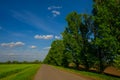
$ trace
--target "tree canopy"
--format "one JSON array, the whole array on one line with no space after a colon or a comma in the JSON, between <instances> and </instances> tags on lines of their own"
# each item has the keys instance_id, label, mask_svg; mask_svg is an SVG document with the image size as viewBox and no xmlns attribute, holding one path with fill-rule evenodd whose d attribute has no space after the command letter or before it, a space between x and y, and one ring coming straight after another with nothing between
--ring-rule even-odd
<instances>
[{"instance_id":1,"label":"tree canopy","mask_svg":"<svg viewBox=\"0 0 120 80\"><path fill-rule=\"evenodd\" d=\"M76 69L79 69L79 65L83 65L87 71L88 70L91 68L96 68L99 72L103 72L106 67L115 64L115 66L119 67L120 58L119 60L120 52L120 1L118 0L94 0L92 13L91 15L85 14L79 14L76 12L71 12L71 13L67 15L66 19L67 23L67 25L62 33L63 38L61 39L63 40L55 40L52 44L48 54L43 62L55 65L64 66L68 67L69 63L75 63L76 67Z\"/></svg>"}]
</instances>

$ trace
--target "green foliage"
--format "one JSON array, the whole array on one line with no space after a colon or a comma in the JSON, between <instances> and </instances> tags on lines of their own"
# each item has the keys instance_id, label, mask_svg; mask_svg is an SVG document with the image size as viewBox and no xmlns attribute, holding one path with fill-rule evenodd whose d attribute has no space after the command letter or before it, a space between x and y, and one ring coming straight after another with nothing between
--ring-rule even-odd
<instances>
[{"instance_id":1,"label":"green foliage","mask_svg":"<svg viewBox=\"0 0 120 80\"><path fill-rule=\"evenodd\" d=\"M65 46L65 52L66 50L65 54L71 54L72 55L71 59L72 57L71 61L72 60L71 62L73 62L77 65L78 65L80 61L79 56L81 54L79 54L81 50L81 46L79 46L78 42L81 42L79 41L81 37L82 36L78 33L80 33L79 26L81 22L80 20L80 16L75 12L73 12L69 14L66 19L68 23L68 27L66 27L65 31L62 33L63 37L63 42Z\"/></svg>"},{"instance_id":2,"label":"green foliage","mask_svg":"<svg viewBox=\"0 0 120 80\"><path fill-rule=\"evenodd\" d=\"M120 68L120 55L117 55L114 60L114 66L118 68L119 70Z\"/></svg>"},{"instance_id":3,"label":"green foliage","mask_svg":"<svg viewBox=\"0 0 120 80\"><path fill-rule=\"evenodd\" d=\"M48 54L45 59L44 62L45 63L56 65L61 66L63 63L63 56L64 48L63 41L61 40L55 40L51 45L51 47Z\"/></svg>"},{"instance_id":4,"label":"green foliage","mask_svg":"<svg viewBox=\"0 0 120 80\"><path fill-rule=\"evenodd\" d=\"M79 63L80 64L84 65L86 69L90 69L89 68L92 62L91 61L89 57L91 56L88 53L89 48L87 47L91 44L88 41L88 39L90 35L90 29L92 26L92 20L91 22L92 17L86 14L79 14L81 15L77 14L79 13L73 12L69 14L66 19L68 23L68 25L65 30L62 34L63 36L63 42L65 46L65 49L66 51L71 53L73 59L71 60L73 60L72 63L73 61L76 65L76 69L77 68L79 67Z\"/></svg>"},{"instance_id":5,"label":"green foliage","mask_svg":"<svg viewBox=\"0 0 120 80\"><path fill-rule=\"evenodd\" d=\"M93 11L92 15L83 14L79 14L76 12L71 12L71 13L67 15L66 19L67 23L67 27L65 29L62 33L63 39L59 41L54 41L51 46L51 48L44 62L56 65L64 66L68 66L70 62L71 63L75 63L77 70L79 67L79 65L83 65L88 71L91 68L96 68L98 72L103 72L105 68L111 65L118 65L120 61L119 56L116 55L120 55L120 1L118 0L92 0L94 1L93 6Z\"/></svg>"},{"instance_id":6,"label":"green foliage","mask_svg":"<svg viewBox=\"0 0 120 80\"><path fill-rule=\"evenodd\" d=\"M37 60L33 61L21 61L23 62L15 61L10 61L4 62L0 62L0 64L38 64L43 63L41 61Z\"/></svg>"},{"instance_id":7,"label":"green foliage","mask_svg":"<svg viewBox=\"0 0 120 80\"><path fill-rule=\"evenodd\" d=\"M119 48L119 40L117 36L120 34L120 28L118 24L120 22L120 18L118 18L120 15L119 16L120 12L120 8L119 10L120 4L120 3L116 3L117 0L95 0L93 12L94 18L94 29L97 31L94 31L95 39L94 37L95 41L94 39L94 44L96 47L99 60L99 65L100 71L103 71L106 66L109 66L107 65L113 63L114 56L116 55Z\"/></svg>"}]
</instances>

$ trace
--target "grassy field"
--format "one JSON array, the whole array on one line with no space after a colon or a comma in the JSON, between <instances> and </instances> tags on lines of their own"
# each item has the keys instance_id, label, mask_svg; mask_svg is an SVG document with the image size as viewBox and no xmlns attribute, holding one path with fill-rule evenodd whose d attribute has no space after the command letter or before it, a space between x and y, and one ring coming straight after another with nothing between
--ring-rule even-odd
<instances>
[{"instance_id":1,"label":"grassy field","mask_svg":"<svg viewBox=\"0 0 120 80\"><path fill-rule=\"evenodd\" d=\"M99 74L91 72L81 71L76 70L72 69L65 68L56 66L52 66L58 69L70 72L80 75L85 77L92 78L96 80L120 80L120 78L109 76L108 76L104 74Z\"/></svg>"},{"instance_id":2,"label":"grassy field","mask_svg":"<svg viewBox=\"0 0 120 80\"><path fill-rule=\"evenodd\" d=\"M39 69L40 65L41 64L1 64L0 67L0 80L32 80L37 70Z\"/></svg>"}]
</instances>

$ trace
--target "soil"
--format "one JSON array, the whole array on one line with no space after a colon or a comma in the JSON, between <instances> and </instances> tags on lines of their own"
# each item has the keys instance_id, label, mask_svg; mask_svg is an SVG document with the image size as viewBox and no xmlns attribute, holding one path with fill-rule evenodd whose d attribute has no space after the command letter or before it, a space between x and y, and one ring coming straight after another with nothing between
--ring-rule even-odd
<instances>
[{"instance_id":1,"label":"soil","mask_svg":"<svg viewBox=\"0 0 120 80\"><path fill-rule=\"evenodd\" d=\"M64 71L59 70L55 68L48 65L43 64L39 70L38 71L34 78L34 80L92 80L94 79L89 79L89 78L78 75Z\"/></svg>"}]
</instances>

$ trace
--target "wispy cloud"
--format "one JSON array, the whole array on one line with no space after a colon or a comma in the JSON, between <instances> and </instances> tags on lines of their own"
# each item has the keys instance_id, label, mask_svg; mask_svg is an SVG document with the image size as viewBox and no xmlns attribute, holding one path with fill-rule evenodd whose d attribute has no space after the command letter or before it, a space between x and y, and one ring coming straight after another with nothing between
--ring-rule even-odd
<instances>
[{"instance_id":1,"label":"wispy cloud","mask_svg":"<svg viewBox=\"0 0 120 80\"><path fill-rule=\"evenodd\" d=\"M60 11L53 10L52 13L55 18L57 16L60 15Z\"/></svg>"},{"instance_id":2,"label":"wispy cloud","mask_svg":"<svg viewBox=\"0 0 120 80\"><path fill-rule=\"evenodd\" d=\"M60 39L62 37L58 36L55 36L55 39Z\"/></svg>"},{"instance_id":3,"label":"wispy cloud","mask_svg":"<svg viewBox=\"0 0 120 80\"><path fill-rule=\"evenodd\" d=\"M43 30L48 32L52 32L52 30L47 26L49 25L45 25L47 24L43 21L45 20L43 20L38 16L28 11L19 12L15 11L12 10L11 13L12 11L12 16L16 19L20 21L29 25L31 25L35 27Z\"/></svg>"},{"instance_id":4,"label":"wispy cloud","mask_svg":"<svg viewBox=\"0 0 120 80\"><path fill-rule=\"evenodd\" d=\"M11 31L7 29L2 26L0 26L0 30L5 31L3 32L13 36L18 37L24 37L27 36L23 33L12 31Z\"/></svg>"},{"instance_id":5,"label":"wispy cloud","mask_svg":"<svg viewBox=\"0 0 120 80\"><path fill-rule=\"evenodd\" d=\"M61 36L53 35L38 35L38 34L33 37L36 39L43 39L47 40L55 38L53 39L61 39Z\"/></svg>"},{"instance_id":6,"label":"wispy cloud","mask_svg":"<svg viewBox=\"0 0 120 80\"><path fill-rule=\"evenodd\" d=\"M51 39L55 36L51 35L35 35L34 38L37 39L45 39L46 40Z\"/></svg>"},{"instance_id":7,"label":"wispy cloud","mask_svg":"<svg viewBox=\"0 0 120 80\"><path fill-rule=\"evenodd\" d=\"M60 9L63 7L59 6L49 6L48 9L52 14L54 18L55 17L61 14Z\"/></svg>"},{"instance_id":8,"label":"wispy cloud","mask_svg":"<svg viewBox=\"0 0 120 80\"><path fill-rule=\"evenodd\" d=\"M38 47L33 45L29 47L32 49L34 49Z\"/></svg>"},{"instance_id":9,"label":"wispy cloud","mask_svg":"<svg viewBox=\"0 0 120 80\"><path fill-rule=\"evenodd\" d=\"M13 47L17 47L24 46L26 44L22 42L11 42L9 43L1 43L1 46L4 47L8 47L12 48Z\"/></svg>"},{"instance_id":10,"label":"wispy cloud","mask_svg":"<svg viewBox=\"0 0 120 80\"><path fill-rule=\"evenodd\" d=\"M63 7L61 6L50 6L49 5L48 10L58 9L61 9Z\"/></svg>"},{"instance_id":11,"label":"wispy cloud","mask_svg":"<svg viewBox=\"0 0 120 80\"><path fill-rule=\"evenodd\" d=\"M14 53L10 53L6 55L13 56L17 54Z\"/></svg>"},{"instance_id":12,"label":"wispy cloud","mask_svg":"<svg viewBox=\"0 0 120 80\"><path fill-rule=\"evenodd\" d=\"M51 47L52 46L43 48L45 50L49 50Z\"/></svg>"},{"instance_id":13,"label":"wispy cloud","mask_svg":"<svg viewBox=\"0 0 120 80\"><path fill-rule=\"evenodd\" d=\"M18 37L22 37L26 36L26 35L22 33L20 33L16 32L18 33L12 32L12 35Z\"/></svg>"}]
</instances>

